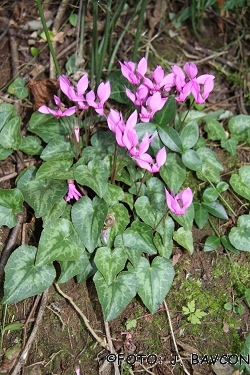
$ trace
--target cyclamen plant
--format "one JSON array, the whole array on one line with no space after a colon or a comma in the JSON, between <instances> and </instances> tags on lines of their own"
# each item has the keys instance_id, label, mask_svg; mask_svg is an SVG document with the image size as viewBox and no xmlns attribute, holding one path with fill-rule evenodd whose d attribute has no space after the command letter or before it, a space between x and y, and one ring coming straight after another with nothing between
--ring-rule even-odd
<instances>
[{"instance_id":1,"label":"cyclamen plant","mask_svg":"<svg viewBox=\"0 0 250 375\"><path fill-rule=\"evenodd\" d=\"M187 114L182 120L175 119L176 103L184 101L191 93L198 104L204 103L213 88L214 76L207 74L197 77L198 70L194 63L184 65L184 70L174 65L171 73L165 75L162 67L158 65L149 78L145 76L148 70L146 58L142 58L137 65L132 62L120 62L122 75L128 80L130 88L118 83L119 93L112 80L100 84L96 93L88 90L89 81L87 76L82 77L75 88L66 76L59 77L60 88L74 106L65 108L58 97L54 96L57 111L44 105L32 115L28 129L42 138L47 146L39 153L44 162L37 171L36 167L27 168L18 179L17 185L20 203L24 200L34 209L36 217L42 217L44 228L37 248L24 244L14 251L7 264L4 303L12 303L42 292L52 284L56 275L53 262L58 261L62 270L57 283L63 283L75 276L80 283L92 275L106 321L116 318L137 293L151 313L156 312L167 294L174 278L174 269L170 260L174 240L192 254L193 251L192 227L195 214L194 194L185 181L187 169L196 172L198 178L204 181L218 182L221 166L211 150L198 146L199 132L197 121L189 119ZM129 115L111 108L109 112L104 107L109 98L121 101L121 93L125 93L131 104L132 111ZM106 125L105 131L99 131L98 123L103 123L104 118ZM22 258L22 270L16 271L17 260ZM93 124L92 110L97 114L97 124ZM212 159L215 165L211 172L210 164ZM227 214L223 211L221 218L227 219ZM17 276L13 281L13 267ZM65 139L69 133L70 141Z\"/></svg>"}]
</instances>

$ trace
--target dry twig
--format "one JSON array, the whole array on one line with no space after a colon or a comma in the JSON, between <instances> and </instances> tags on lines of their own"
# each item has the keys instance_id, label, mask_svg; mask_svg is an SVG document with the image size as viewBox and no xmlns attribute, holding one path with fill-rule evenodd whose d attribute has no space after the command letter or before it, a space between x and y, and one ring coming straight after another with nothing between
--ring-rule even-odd
<instances>
[{"instance_id":1,"label":"dry twig","mask_svg":"<svg viewBox=\"0 0 250 375\"><path fill-rule=\"evenodd\" d=\"M83 320L86 326L92 335L101 346L106 349L109 349L108 346L105 341L100 338L96 333L92 327L90 326L89 321L82 311L80 309L74 302L71 297L70 297L61 290L58 284L55 284L55 286L59 294L61 294L64 298L68 300L75 310L76 310Z\"/></svg>"},{"instance_id":2,"label":"dry twig","mask_svg":"<svg viewBox=\"0 0 250 375\"><path fill-rule=\"evenodd\" d=\"M19 372L22 366L25 362L32 344L36 336L37 332L38 329L43 317L45 309L48 296L49 289L48 289L44 291L44 292L41 299L41 302L39 310L36 321L35 323L31 334L24 349L23 350L21 355L14 369L11 374L12 375L18 375Z\"/></svg>"},{"instance_id":3,"label":"dry twig","mask_svg":"<svg viewBox=\"0 0 250 375\"><path fill-rule=\"evenodd\" d=\"M176 342L172 325L170 314L168 308L168 307L165 300L163 301L164 305L167 315L171 332L172 337L175 349L178 356L180 360L180 362L182 366L185 373L185 374L190 375L190 374L186 368L180 355L178 349Z\"/></svg>"}]
</instances>

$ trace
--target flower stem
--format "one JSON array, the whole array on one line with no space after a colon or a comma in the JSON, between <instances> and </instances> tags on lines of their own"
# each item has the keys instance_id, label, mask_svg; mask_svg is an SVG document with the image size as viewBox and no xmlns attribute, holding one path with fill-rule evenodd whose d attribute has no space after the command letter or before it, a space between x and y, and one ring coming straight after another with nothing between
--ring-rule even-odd
<instances>
[{"instance_id":1,"label":"flower stem","mask_svg":"<svg viewBox=\"0 0 250 375\"><path fill-rule=\"evenodd\" d=\"M154 228L152 233L153 235L160 224L165 218L169 211L169 209L167 209L162 217Z\"/></svg>"}]
</instances>

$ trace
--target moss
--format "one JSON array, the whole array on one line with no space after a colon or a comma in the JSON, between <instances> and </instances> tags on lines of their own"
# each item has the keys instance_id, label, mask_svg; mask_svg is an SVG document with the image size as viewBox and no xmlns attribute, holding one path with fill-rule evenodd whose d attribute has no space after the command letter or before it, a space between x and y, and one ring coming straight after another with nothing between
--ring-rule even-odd
<instances>
[{"instance_id":1,"label":"moss","mask_svg":"<svg viewBox=\"0 0 250 375\"><path fill-rule=\"evenodd\" d=\"M182 307L187 305L188 302L194 300L196 304L195 307L205 311L208 315L201 319L201 324L194 325L187 322L186 317L183 316L181 333L187 335L195 335L197 342L198 350L203 354L207 353L212 354L227 352L240 352L242 347L242 343L237 331L240 319L239 315L231 315L231 313L225 310L224 305L229 300L230 296L229 292L225 286L225 281L221 282L220 276L214 277L214 282L211 291L203 290L201 281L194 278L189 278L182 283L178 289L174 291L176 289L175 284L180 282L182 276L178 275L172 289L168 297L170 309L182 311ZM227 274L226 281L234 280L232 272L229 273L230 268L226 266L226 256L223 256L224 262L223 268L220 273L225 277ZM223 325L226 323L230 329L228 333L223 332ZM220 260L217 265L219 269L222 260ZM207 343L211 343L209 349ZM246 277L246 271L244 273Z\"/></svg>"}]
</instances>

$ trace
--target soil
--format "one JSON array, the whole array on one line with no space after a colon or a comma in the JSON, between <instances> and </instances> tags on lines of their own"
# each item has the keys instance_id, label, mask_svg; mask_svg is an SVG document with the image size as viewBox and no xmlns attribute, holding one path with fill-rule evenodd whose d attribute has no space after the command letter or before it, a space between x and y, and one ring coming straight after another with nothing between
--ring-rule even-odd
<instances>
[{"instance_id":1,"label":"soil","mask_svg":"<svg viewBox=\"0 0 250 375\"><path fill-rule=\"evenodd\" d=\"M239 354L249 332L250 312L249 306L243 301L244 311L241 315L225 309L224 304L228 302L234 303L239 297L237 276L245 286L250 286L250 253L242 252L238 255L226 251L221 247L215 251L204 252L204 241L211 233L211 227L207 225L201 230L193 226L194 250L192 255L175 243L172 259L177 274L166 300L178 349L190 374L211 375L215 373L211 366L204 360L202 365L195 363L195 353L202 359L206 355L233 353ZM250 98L248 93L249 61L249 22L250 12L247 7L237 8L238 14L231 11L221 13L210 7L205 11L203 19L196 17L196 35L189 19L182 22L177 29L167 15L172 12L180 16L187 6L185 1L153 1L148 1L144 22L144 30L139 53L141 57L148 53L149 64L154 67L156 62L167 67L176 64L182 66L187 61L195 61L199 67L199 74L207 73L216 75L215 89L209 98L205 111L228 109L235 115L242 113L248 114L250 107ZM80 365L81 375L113 374L113 368L104 361L109 352L97 343L72 305L52 286L49 291L49 295L43 319L22 370L24 374L72 374L76 365ZM137 297L126 308L120 316L109 323L113 344L118 353L123 353L128 362L133 360L135 353L146 354L142 367L137 360L133 367L124 364L121 374L184 374L183 369L179 362L172 366L176 352L164 305L152 316ZM38 80L49 78L49 51L42 39L26 27L29 21L38 20L37 4L32 0L23 0L18 2L0 1L0 59L1 73L0 77L1 97L11 103L16 99L6 91L16 72L28 82L29 77ZM87 317L91 326L101 338L106 337L102 311L92 280L79 284L73 279L59 287L71 298ZM56 54L60 56L59 61L62 72L66 73L65 64L75 51L76 31L66 20L75 5L71 3L62 22L63 39L61 43L57 43ZM225 167L223 180L228 181L232 171L249 162L249 149L238 148L236 157L232 157L215 142L210 142L211 147ZM6 324L15 321L25 323L35 301L35 297L7 307ZM24 345L37 315L33 315L25 331L9 331L4 334L3 353L14 344L20 343ZM27 244L38 245L40 222L35 220L32 210L28 209L25 227ZM207 315L201 319L201 324L191 324L182 310L192 299ZM87 14L83 69L88 69L91 41L92 6L89 2ZM130 26L131 32L127 34L116 58L129 61L136 22ZM2 176L15 172L20 173L18 169L18 158L12 155L0 163ZM25 128L33 109L33 99L31 94L18 108ZM214 218L213 224L221 234L227 233L238 219L231 216L227 223ZM44 4L48 20L56 15L60 1ZM6 226L0 229L0 250L4 248L10 231ZM246 205L242 207L229 195L230 203L238 215L247 213ZM1 189L13 188L15 178L0 181ZM99 4L100 24L100 38L105 15L102 5L103 1ZM30 40L41 53L35 58L31 55ZM113 44L117 39L121 31L119 27L115 27ZM126 11L118 22L126 24ZM21 242L21 232L16 242L16 248ZM151 46L147 49L146 42L152 38ZM157 363L153 365L154 357L149 354L156 354ZM205 130L201 127L200 134L205 136ZM133 2L129 1L131 12L133 8ZM160 5L164 11L156 11Z\"/></svg>"}]
</instances>

